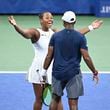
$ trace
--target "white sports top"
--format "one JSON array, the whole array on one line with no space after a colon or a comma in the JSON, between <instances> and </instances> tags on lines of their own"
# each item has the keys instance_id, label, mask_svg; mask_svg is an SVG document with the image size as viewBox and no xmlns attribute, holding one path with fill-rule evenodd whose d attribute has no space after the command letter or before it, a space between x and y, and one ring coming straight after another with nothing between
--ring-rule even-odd
<instances>
[{"instance_id":1,"label":"white sports top","mask_svg":"<svg viewBox=\"0 0 110 110\"><path fill-rule=\"evenodd\" d=\"M48 48L49 42L53 34L54 33L52 29L48 29L50 30L48 31L47 32L42 30L43 29L37 29L40 33L40 37L38 41L32 44L35 52L35 54L31 67L29 69L28 77L28 81L32 83L40 83L39 76L39 75L41 72L43 67L44 61L46 57L48 50ZM52 64L51 64L48 69L47 72L47 81L50 85L51 84L51 80L52 68ZM39 70L38 71L38 72L35 71Z\"/></svg>"},{"instance_id":2,"label":"white sports top","mask_svg":"<svg viewBox=\"0 0 110 110\"><path fill-rule=\"evenodd\" d=\"M50 28L48 32L44 31L40 29L36 29L40 32L40 37L38 41L35 43L33 43L33 45L35 52L35 57L34 58L38 61L39 59L39 64L41 65L42 63L42 67L44 62L44 61L48 51L48 47L50 39L52 36L54 32L53 32Z\"/></svg>"}]
</instances>

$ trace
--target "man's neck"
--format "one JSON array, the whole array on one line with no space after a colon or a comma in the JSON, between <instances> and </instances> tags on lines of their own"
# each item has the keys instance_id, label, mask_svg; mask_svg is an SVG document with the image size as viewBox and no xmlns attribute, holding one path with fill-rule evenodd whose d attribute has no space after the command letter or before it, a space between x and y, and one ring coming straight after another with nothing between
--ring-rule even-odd
<instances>
[{"instance_id":1,"label":"man's neck","mask_svg":"<svg viewBox=\"0 0 110 110\"><path fill-rule=\"evenodd\" d=\"M73 25L67 25L66 24L65 29L73 29L74 28Z\"/></svg>"}]
</instances>

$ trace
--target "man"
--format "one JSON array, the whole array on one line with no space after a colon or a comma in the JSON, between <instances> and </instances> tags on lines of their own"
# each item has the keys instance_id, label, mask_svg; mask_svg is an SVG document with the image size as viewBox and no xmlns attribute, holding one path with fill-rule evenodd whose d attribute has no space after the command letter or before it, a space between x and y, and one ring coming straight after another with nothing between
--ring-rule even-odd
<instances>
[{"instance_id":1,"label":"man","mask_svg":"<svg viewBox=\"0 0 110 110\"><path fill-rule=\"evenodd\" d=\"M63 94L64 87L65 88L66 88L69 106L70 110L78 110L78 100L79 96L83 95L83 86L81 72L80 68L81 56L82 56L85 62L93 74L93 79L96 80L96 84L98 81L98 72L95 68L93 63L89 55L88 50L86 39L83 35L73 29L74 25L76 21L76 17L73 11L68 11L66 12L65 12L62 18L64 27L65 27L64 29L54 34L53 35L51 39L49 44L48 53L45 60L44 64L44 68L42 71L42 75L45 80L45 78L46 72L52 60L53 59L54 59L52 73L52 101L50 106L50 110L56 110L60 99Z\"/></svg>"},{"instance_id":2,"label":"man","mask_svg":"<svg viewBox=\"0 0 110 110\"><path fill-rule=\"evenodd\" d=\"M68 11L66 12L65 12L62 18L64 27L65 27L64 29L54 34L53 35L51 39L49 44L48 53L45 60L44 64L44 68L42 71L42 76L46 76L46 72L52 60L53 59L54 59L52 73L52 101L50 106L50 110L56 110L58 105L59 100L60 100L63 93L64 88L66 88L69 106L70 110L78 110L78 100L79 96L83 95L83 86L81 72L80 68L81 56L82 56L85 62L93 74L93 79L96 80L96 84L98 81L98 72L95 68L93 63L89 55L88 50L86 39L83 35L73 29L74 25L76 21L76 17L73 11Z\"/></svg>"},{"instance_id":3,"label":"man","mask_svg":"<svg viewBox=\"0 0 110 110\"><path fill-rule=\"evenodd\" d=\"M48 53L45 60L44 65L44 70L42 70L42 75L45 75L46 71L48 68L53 58L54 60L53 64L52 77L52 101L50 106L50 110L56 110L59 101L63 93L64 88L66 88L70 110L78 110L78 100L79 96L83 95L83 87L81 73L80 69L81 55L89 68L93 73L93 79L96 79L97 83L98 81L98 71L95 69L94 64L93 64L88 52L86 38L81 34L73 29L74 25L76 21L76 17L74 13L70 11L66 11L68 12L65 12L62 18L65 29L61 30L61 31L54 34L51 39L49 44Z\"/></svg>"}]
</instances>

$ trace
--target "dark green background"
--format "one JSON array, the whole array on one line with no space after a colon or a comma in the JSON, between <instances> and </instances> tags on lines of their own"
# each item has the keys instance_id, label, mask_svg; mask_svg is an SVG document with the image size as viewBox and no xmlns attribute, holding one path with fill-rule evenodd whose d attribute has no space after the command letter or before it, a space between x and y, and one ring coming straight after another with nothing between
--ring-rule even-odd
<instances>
[{"instance_id":1,"label":"dark green background","mask_svg":"<svg viewBox=\"0 0 110 110\"><path fill-rule=\"evenodd\" d=\"M27 71L31 63L34 56L34 52L30 40L25 39L20 36L8 22L8 18L7 20L8 15L0 15L0 71ZM77 21L75 27L76 29L80 29L81 28L89 25L93 20L98 19L102 19L104 23L103 24L101 28L97 30L95 30L87 34L86 35L88 43L89 51L90 54L96 67L99 71L110 71L110 18L97 18L93 16L77 16ZM40 27L39 21L37 16L33 15L27 15L23 16L17 15L15 16L14 16L18 24L23 28L29 28L33 27L35 28ZM54 27L52 28L56 28L60 29L63 28L61 18L61 16L54 16ZM83 71L90 71L82 60L81 67Z\"/></svg>"}]
</instances>

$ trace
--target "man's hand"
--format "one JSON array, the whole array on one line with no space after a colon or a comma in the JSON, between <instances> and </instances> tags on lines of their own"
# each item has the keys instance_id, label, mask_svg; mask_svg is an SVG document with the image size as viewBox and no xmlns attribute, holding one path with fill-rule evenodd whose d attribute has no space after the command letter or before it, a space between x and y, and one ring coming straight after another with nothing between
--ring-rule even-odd
<instances>
[{"instance_id":1,"label":"man's hand","mask_svg":"<svg viewBox=\"0 0 110 110\"><path fill-rule=\"evenodd\" d=\"M16 25L16 22L13 16L9 16L8 19L8 20L10 23L11 24L14 26Z\"/></svg>"},{"instance_id":2,"label":"man's hand","mask_svg":"<svg viewBox=\"0 0 110 110\"><path fill-rule=\"evenodd\" d=\"M96 20L94 21L93 21L91 25L92 25L93 29L97 29L102 25L103 21L101 20Z\"/></svg>"},{"instance_id":3,"label":"man's hand","mask_svg":"<svg viewBox=\"0 0 110 110\"><path fill-rule=\"evenodd\" d=\"M95 83L98 84L99 80L98 73L97 69L93 74L93 81L97 82Z\"/></svg>"}]
</instances>

